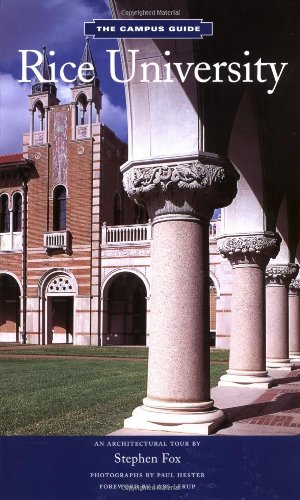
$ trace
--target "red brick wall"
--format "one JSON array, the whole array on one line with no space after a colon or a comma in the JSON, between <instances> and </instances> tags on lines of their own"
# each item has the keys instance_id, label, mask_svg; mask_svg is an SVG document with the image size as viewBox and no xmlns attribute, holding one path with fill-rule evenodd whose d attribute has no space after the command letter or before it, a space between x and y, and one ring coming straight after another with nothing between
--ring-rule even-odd
<instances>
[{"instance_id":1,"label":"red brick wall","mask_svg":"<svg viewBox=\"0 0 300 500\"><path fill-rule=\"evenodd\" d=\"M34 160L39 177L31 180L29 184L28 197L28 285L32 285L28 289L28 295L36 296L38 282L41 276L49 269L62 266L71 270L75 276L79 286L79 294L90 295L91 235L91 196L92 174L92 139L77 140L71 141L71 111L69 106L55 106L50 113L49 134L50 147L46 146L29 147L28 155L30 159ZM43 247L43 236L44 232L53 230L53 178L52 174L54 134L53 126L55 113L60 113L67 110L68 114L67 137L67 229L72 233L72 256L64 253L55 253L49 256ZM84 154L78 154L79 146L84 148ZM41 153L41 158L36 160L36 153Z\"/></svg>"}]
</instances>

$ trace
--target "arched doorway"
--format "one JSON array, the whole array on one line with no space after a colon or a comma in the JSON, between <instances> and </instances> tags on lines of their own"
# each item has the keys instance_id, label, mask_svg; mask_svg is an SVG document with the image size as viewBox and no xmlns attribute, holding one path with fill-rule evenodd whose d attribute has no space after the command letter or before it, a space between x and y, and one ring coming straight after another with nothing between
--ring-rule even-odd
<instances>
[{"instance_id":1,"label":"arched doorway","mask_svg":"<svg viewBox=\"0 0 300 500\"><path fill-rule=\"evenodd\" d=\"M216 343L216 309L217 291L214 283L212 279L210 277L210 345L214 347Z\"/></svg>"},{"instance_id":2,"label":"arched doorway","mask_svg":"<svg viewBox=\"0 0 300 500\"><path fill-rule=\"evenodd\" d=\"M104 345L146 345L146 288L143 282L139 277L132 273L125 272L119 273L111 283L107 292L107 331L104 332L103 341Z\"/></svg>"},{"instance_id":3,"label":"arched doorway","mask_svg":"<svg viewBox=\"0 0 300 500\"><path fill-rule=\"evenodd\" d=\"M76 308L75 299L77 295L77 286L75 278L69 272L59 269L57 269L43 277L41 281L41 295L43 298L43 309L42 313L43 331L41 342L43 344L72 344L74 339L74 329Z\"/></svg>"},{"instance_id":4,"label":"arched doorway","mask_svg":"<svg viewBox=\"0 0 300 500\"><path fill-rule=\"evenodd\" d=\"M7 342L19 342L20 313L20 288L18 283L14 277L8 274L1 274L0 277L0 341Z\"/></svg>"}]
</instances>

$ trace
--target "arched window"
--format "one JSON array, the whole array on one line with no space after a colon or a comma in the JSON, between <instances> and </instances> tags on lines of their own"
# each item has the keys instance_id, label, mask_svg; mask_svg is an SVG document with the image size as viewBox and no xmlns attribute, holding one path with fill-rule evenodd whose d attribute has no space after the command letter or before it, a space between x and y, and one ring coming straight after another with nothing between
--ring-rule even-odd
<instances>
[{"instance_id":1,"label":"arched window","mask_svg":"<svg viewBox=\"0 0 300 500\"><path fill-rule=\"evenodd\" d=\"M0 197L0 233L5 233L10 232L10 221L9 202L8 195L5 194Z\"/></svg>"},{"instance_id":2,"label":"arched window","mask_svg":"<svg viewBox=\"0 0 300 500\"><path fill-rule=\"evenodd\" d=\"M66 188L60 185L55 188L53 196L53 231L63 230L67 229L66 228Z\"/></svg>"},{"instance_id":3,"label":"arched window","mask_svg":"<svg viewBox=\"0 0 300 500\"><path fill-rule=\"evenodd\" d=\"M45 111L43 105L39 100L35 105L34 108L34 131L43 131L44 129L44 125Z\"/></svg>"},{"instance_id":4,"label":"arched window","mask_svg":"<svg viewBox=\"0 0 300 500\"><path fill-rule=\"evenodd\" d=\"M84 125L85 123L85 115L87 107L87 99L85 95L81 93L77 101L76 108L77 111L76 122L77 125Z\"/></svg>"},{"instance_id":5,"label":"arched window","mask_svg":"<svg viewBox=\"0 0 300 500\"><path fill-rule=\"evenodd\" d=\"M120 225L122 222L122 216L121 203L121 199L119 193L115 193L114 202L114 225Z\"/></svg>"},{"instance_id":6,"label":"arched window","mask_svg":"<svg viewBox=\"0 0 300 500\"><path fill-rule=\"evenodd\" d=\"M13 201L13 232L21 232L22 228L22 197L20 193L16 193L14 196Z\"/></svg>"}]
</instances>

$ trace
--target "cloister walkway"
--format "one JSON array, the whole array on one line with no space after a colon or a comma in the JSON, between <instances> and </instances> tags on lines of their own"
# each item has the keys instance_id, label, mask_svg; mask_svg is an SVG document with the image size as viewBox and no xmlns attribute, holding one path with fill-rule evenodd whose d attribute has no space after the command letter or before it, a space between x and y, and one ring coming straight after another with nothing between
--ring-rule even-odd
<instances>
[{"instance_id":1,"label":"cloister walkway","mask_svg":"<svg viewBox=\"0 0 300 500\"><path fill-rule=\"evenodd\" d=\"M240 435L300 435L300 366L296 366L299 368L288 373L280 371L279 372L269 371L271 375L276 381L276 385L268 390L256 389L225 388L220 387L212 389L212 396L215 400L217 406L225 410L227 415L233 424L229 427L218 431L217 434Z\"/></svg>"},{"instance_id":2,"label":"cloister walkway","mask_svg":"<svg viewBox=\"0 0 300 500\"><path fill-rule=\"evenodd\" d=\"M294 370L288 373L283 371L275 371L269 370L269 374L275 379L276 385L269 389L265 389L230 387L216 387L212 389L211 394L218 408L225 410L229 421L228 426L223 428L216 432L216 435L257 436L265 436L280 435L284 436L300 435L300 362ZM168 433L121 429L112 434L116 435L160 435Z\"/></svg>"}]
</instances>

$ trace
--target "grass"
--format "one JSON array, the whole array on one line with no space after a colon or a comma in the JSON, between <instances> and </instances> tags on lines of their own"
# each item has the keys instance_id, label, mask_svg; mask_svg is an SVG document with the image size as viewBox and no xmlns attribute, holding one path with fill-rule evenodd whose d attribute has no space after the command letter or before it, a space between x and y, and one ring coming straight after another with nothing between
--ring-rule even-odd
<instances>
[{"instance_id":1,"label":"grass","mask_svg":"<svg viewBox=\"0 0 300 500\"><path fill-rule=\"evenodd\" d=\"M9 348L9 344L0 344L1 349L0 354L36 355L59 356L72 356L95 357L124 358L148 359L148 350L146 347L116 346L115 347L105 346L100 348L97 346L81 346L65 345L61 346L57 345L45 346L31 346L15 345Z\"/></svg>"},{"instance_id":2,"label":"grass","mask_svg":"<svg viewBox=\"0 0 300 500\"><path fill-rule=\"evenodd\" d=\"M7 359L1 360L0 369L2 384L1 395L2 405L0 423L0 433L8 435L25 435L29 434L42 435L54 434L59 435L94 434L106 434L123 426L124 417L130 415L133 408L140 403L145 394L146 380L146 363L131 363L102 360L101 362L90 360L65 360L61 361L44 359Z\"/></svg>"},{"instance_id":3,"label":"grass","mask_svg":"<svg viewBox=\"0 0 300 500\"><path fill-rule=\"evenodd\" d=\"M1 394L0 425L0 434L5 435L103 435L123 426L123 419L131 415L132 409L139 405L146 394L147 356L147 349L142 347L108 347L102 348L67 346L66 348L54 346L44 348L35 346L31 348L20 346L12 350L18 355L21 350L24 357L10 358L8 352L12 353L11 349L4 350L2 343L1 355L6 354L0 360ZM212 350L211 377L211 385L214 386L227 367L228 351ZM51 359L51 355L58 355L60 351L66 356L59 359ZM81 358L74 360L67 357L71 352ZM26 358L26 353L32 354L36 352L37 358ZM139 362L128 362L127 357L138 359ZM49 358L39 358L38 354L46 354ZM112 351L111 359L101 359L109 356ZM88 359L96 355L99 359Z\"/></svg>"}]
</instances>

